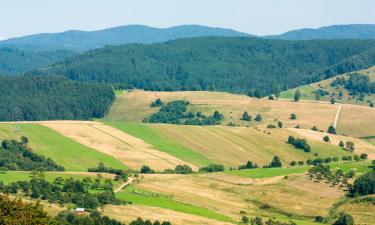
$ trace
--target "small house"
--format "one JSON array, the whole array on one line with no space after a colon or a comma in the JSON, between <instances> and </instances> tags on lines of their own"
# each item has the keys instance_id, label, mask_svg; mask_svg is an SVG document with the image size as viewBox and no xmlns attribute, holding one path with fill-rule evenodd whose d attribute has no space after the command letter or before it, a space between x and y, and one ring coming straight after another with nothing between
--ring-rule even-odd
<instances>
[{"instance_id":1,"label":"small house","mask_svg":"<svg viewBox=\"0 0 375 225\"><path fill-rule=\"evenodd\" d=\"M79 214L83 214L85 211L85 209L83 208L76 208L75 211L75 213Z\"/></svg>"}]
</instances>

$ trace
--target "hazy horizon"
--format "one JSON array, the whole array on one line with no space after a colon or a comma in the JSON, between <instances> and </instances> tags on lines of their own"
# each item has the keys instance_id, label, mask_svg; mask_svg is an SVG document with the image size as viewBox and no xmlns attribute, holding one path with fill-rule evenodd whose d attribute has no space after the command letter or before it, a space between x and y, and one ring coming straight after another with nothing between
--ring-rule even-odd
<instances>
[{"instance_id":1,"label":"hazy horizon","mask_svg":"<svg viewBox=\"0 0 375 225\"><path fill-rule=\"evenodd\" d=\"M352 0L317 0L313 1L301 0L286 0L282 1L270 0L208 0L203 2L196 0L183 1L163 0L150 2L145 0L131 1L110 0L104 2L96 0L88 0L76 1L70 0L55 2L44 0L29 1L25 0L5 0L0 2L0 40L40 33L52 33L73 30L91 31L126 25L143 25L160 28L164 28L188 24L227 28L255 35L265 35L280 34L292 30L306 28L316 28L333 25L352 24L375 24L375 18L372 11L375 7L375 1L365 0L360 2Z\"/></svg>"}]
</instances>

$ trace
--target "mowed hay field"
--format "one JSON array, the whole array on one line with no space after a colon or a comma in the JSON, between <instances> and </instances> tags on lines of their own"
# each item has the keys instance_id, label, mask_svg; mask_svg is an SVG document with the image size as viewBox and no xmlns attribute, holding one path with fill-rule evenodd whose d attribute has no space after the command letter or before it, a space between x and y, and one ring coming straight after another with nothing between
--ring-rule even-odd
<instances>
[{"instance_id":1,"label":"mowed hay field","mask_svg":"<svg viewBox=\"0 0 375 225\"><path fill-rule=\"evenodd\" d=\"M236 167L245 163L250 160L260 165L264 165L269 163L275 155L278 155L285 164L295 161L305 160L315 158L314 154L316 153L321 157L343 156L353 154L339 148L338 146L329 144L315 140L309 139L309 143L313 149L309 154L286 143L289 135L293 135L299 137L300 135L292 131L285 129L267 129L255 130L254 128L240 127L212 126L182 126L163 124L140 124L116 122L112 122L108 124L152 144L161 151L164 151L177 157L181 157L185 160L190 162L199 161L200 155L212 162ZM172 145L176 143L185 147L182 154L168 150L175 145L169 146L167 140L173 141ZM186 157L183 154L189 154L188 149L193 157ZM159 134L151 139L149 137L155 133ZM136 132L138 130L143 132Z\"/></svg>"},{"instance_id":2,"label":"mowed hay field","mask_svg":"<svg viewBox=\"0 0 375 225\"><path fill-rule=\"evenodd\" d=\"M146 192L155 194L158 196L169 196L174 201L206 209L219 214L228 216L235 221L239 221L241 217L240 211L244 212L249 216L275 217L280 220L299 219L297 224L313 224L313 217L317 215L328 216L330 208L334 205L334 203L344 196L344 191L330 186L324 183L318 183L308 180L306 175L290 175L288 179L281 177L276 177L260 179L254 179L239 177L221 173L201 175L146 175L135 182L132 188L139 190L137 194ZM131 199L131 193L124 191L120 195L125 199ZM148 205L148 203L137 202L139 203L134 205ZM160 205L157 207L167 208L167 206Z\"/></svg>"},{"instance_id":3,"label":"mowed hay field","mask_svg":"<svg viewBox=\"0 0 375 225\"><path fill-rule=\"evenodd\" d=\"M29 146L37 153L49 157L59 164L65 167L66 171L87 171L88 168L96 167L100 161L107 165L116 168L126 168L126 166L114 157L109 156L79 143L47 127L38 124L24 123L20 123L17 125L14 123L0 123L0 139L18 139L22 136L26 136L29 140ZM16 126L18 127L19 132L15 132Z\"/></svg>"},{"instance_id":4,"label":"mowed hay field","mask_svg":"<svg viewBox=\"0 0 375 225\"><path fill-rule=\"evenodd\" d=\"M47 122L40 122L40 124L58 132L67 137L81 144L89 147L105 155L115 158L122 163L132 169L139 170L144 165L148 165L157 170L172 169L177 165L182 164L189 164L195 171L199 168L195 165L184 161L156 149L149 144L140 139L139 139L112 127L99 122L79 121L49 121Z\"/></svg>"},{"instance_id":5,"label":"mowed hay field","mask_svg":"<svg viewBox=\"0 0 375 225\"><path fill-rule=\"evenodd\" d=\"M230 122L243 126L250 126L265 127L269 124L275 124L279 121L282 121L285 127L294 127L298 125L302 128L310 129L314 126L325 131L334 121L338 108L338 104L333 105L326 102L304 101L294 102L290 100L271 100L251 98L244 95L240 95L218 92L207 92L203 91L195 92L149 92L138 90L128 92L124 92L118 95L117 99L110 112L103 120L108 121L139 122L144 118L150 115L158 110L158 108L151 108L150 103L158 98L165 102L181 99L187 100L191 103L190 110L194 112L201 111L208 115L212 114L216 109L225 115L223 123L225 125ZM338 132L345 135L357 137L370 136L375 134L375 118L374 109L366 106L348 105L343 105L339 118L338 127ZM254 118L258 114L263 115L263 120L260 122L253 121L247 122L239 120L245 110ZM297 114L297 120L290 120L291 113ZM349 128L351 124L360 124L355 126Z\"/></svg>"}]
</instances>

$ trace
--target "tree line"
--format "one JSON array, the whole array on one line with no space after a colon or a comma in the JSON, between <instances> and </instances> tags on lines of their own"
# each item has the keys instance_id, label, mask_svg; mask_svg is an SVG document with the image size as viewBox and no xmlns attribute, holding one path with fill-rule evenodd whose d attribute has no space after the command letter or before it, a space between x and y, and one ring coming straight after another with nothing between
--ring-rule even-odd
<instances>
[{"instance_id":1,"label":"tree line","mask_svg":"<svg viewBox=\"0 0 375 225\"><path fill-rule=\"evenodd\" d=\"M110 86L103 84L93 84L71 81L62 77L42 77L24 76L10 77L0 76L0 121L16 121L55 120L59 119L70 120L88 120L94 118L100 118L104 116L115 97L114 92Z\"/></svg>"},{"instance_id":2,"label":"tree line","mask_svg":"<svg viewBox=\"0 0 375 225\"><path fill-rule=\"evenodd\" d=\"M43 173L34 172L30 181L19 181L8 184L7 185L0 181L0 192L8 194L15 194L20 193L29 198L46 200L51 203L57 203L62 204L71 203L83 208L94 209L99 206L107 204L119 204L124 203L114 196L112 184L110 179L105 180L104 183L100 181L100 178L93 183L89 177L83 180L76 180L72 178L66 179L59 177L52 182L46 180ZM99 192L93 194L89 192L89 189L99 190Z\"/></svg>"},{"instance_id":3,"label":"tree line","mask_svg":"<svg viewBox=\"0 0 375 225\"><path fill-rule=\"evenodd\" d=\"M2 140L0 148L0 171L8 171L6 170L17 171L17 170L24 171L40 170L47 171L64 171L64 167L54 162L51 158L47 158L41 155L35 153L27 146L28 140L27 138L23 136L20 141L12 140L8 140L6 139Z\"/></svg>"},{"instance_id":4,"label":"tree line","mask_svg":"<svg viewBox=\"0 0 375 225\"><path fill-rule=\"evenodd\" d=\"M299 41L270 40L257 38L243 37L203 37L177 40L147 45L141 44L135 44L116 46L110 46L90 51L55 64L50 67L29 72L28 74L61 75L73 80L102 82L124 87L131 87L155 91L214 90L245 94L250 92L259 97L264 96L306 84L319 81L340 74L366 68L375 64L374 50L375 40L321 40Z\"/></svg>"}]
</instances>

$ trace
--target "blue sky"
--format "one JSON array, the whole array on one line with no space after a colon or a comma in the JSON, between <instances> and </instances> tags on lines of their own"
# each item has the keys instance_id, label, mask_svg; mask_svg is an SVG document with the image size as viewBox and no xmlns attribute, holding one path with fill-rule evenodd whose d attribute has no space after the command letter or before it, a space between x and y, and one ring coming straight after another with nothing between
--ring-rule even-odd
<instances>
[{"instance_id":1,"label":"blue sky","mask_svg":"<svg viewBox=\"0 0 375 225\"><path fill-rule=\"evenodd\" d=\"M198 24L219 27L226 27L253 34L278 34L289 30L308 27L315 28L327 25L338 24L368 23L375 24L375 0L370 0L0 0L0 39L45 32L59 32L71 29L90 30L95 30L110 27L129 24L141 24L158 27L167 27L184 24Z\"/></svg>"}]
</instances>

